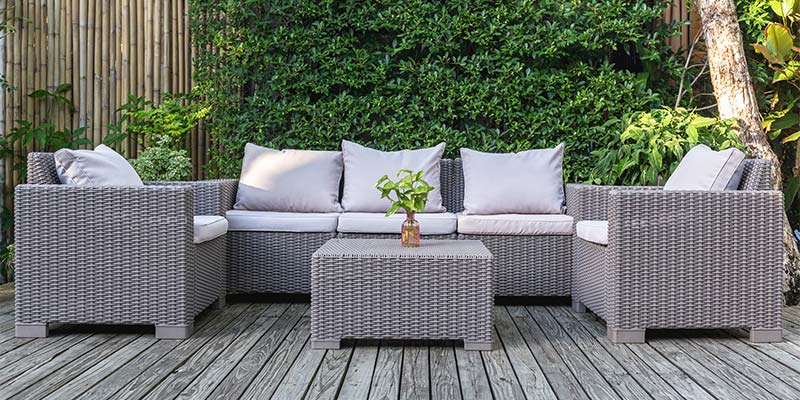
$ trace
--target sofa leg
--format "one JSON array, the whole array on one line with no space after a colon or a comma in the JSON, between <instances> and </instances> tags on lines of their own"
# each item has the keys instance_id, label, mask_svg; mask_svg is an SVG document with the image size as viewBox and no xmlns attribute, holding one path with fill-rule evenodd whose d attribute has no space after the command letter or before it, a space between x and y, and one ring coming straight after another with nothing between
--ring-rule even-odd
<instances>
[{"instance_id":1,"label":"sofa leg","mask_svg":"<svg viewBox=\"0 0 800 400\"><path fill-rule=\"evenodd\" d=\"M156 325L155 330L155 339L184 339L188 338L192 335L193 329L193 324L186 325Z\"/></svg>"},{"instance_id":2,"label":"sofa leg","mask_svg":"<svg viewBox=\"0 0 800 400\"><path fill-rule=\"evenodd\" d=\"M613 343L617 344L630 343L645 343L645 329L621 329L609 327L607 329L607 336L609 340Z\"/></svg>"},{"instance_id":3,"label":"sofa leg","mask_svg":"<svg viewBox=\"0 0 800 400\"><path fill-rule=\"evenodd\" d=\"M225 307L226 303L226 295L221 295L212 305L214 309L222 309Z\"/></svg>"},{"instance_id":4,"label":"sofa leg","mask_svg":"<svg viewBox=\"0 0 800 400\"><path fill-rule=\"evenodd\" d=\"M474 341L464 340L464 351L492 351L493 347L493 344L490 340L489 342L483 341Z\"/></svg>"},{"instance_id":5,"label":"sofa leg","mask_svg":"<svg viewBox=\"0 0 800 400\"><path fill-rule=\"evenodd\" d=\"M572 299L572 310L577 313L584 313L588 312L586 307L583 303L576 299Z\"/></svg>"},{"instance_id":6,"label":"sofa leg","mask_svg":"<svg viewBox=\"0 0 800 400\"><path fill-rule=\"evenodd\" d=\"M781 342L783 339L783 328L772 328L768 329L762 328L750 328L750 341L754 343L768 343Z\"/></svg>"},{"instance_id":7,"label":"sofa leg","mask_svg":"<svg viewBox=\"0 0 800 400\"><path fill-rule=\"evenodd\" d=\"M15 336L19 338L47 338L49 334L48 323L38 324L30 324L17 323L15 326Z\"/></svg>"},{"instance_id":8,"label":"sofa leg","mask_svg":"<svg viewBox=\"0 0 800 400\"><path fill-rule=\"evenodd\" d=\"M311 348L314 349L334 349L332 350L340 349L341 345L341 340L311 340Z\"/></svg>"}]
</instances>

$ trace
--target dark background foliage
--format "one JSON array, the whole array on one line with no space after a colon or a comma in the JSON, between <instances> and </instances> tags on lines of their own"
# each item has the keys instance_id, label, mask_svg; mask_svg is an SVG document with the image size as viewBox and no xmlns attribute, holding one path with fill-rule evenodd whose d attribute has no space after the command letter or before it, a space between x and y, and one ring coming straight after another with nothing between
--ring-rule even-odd
<instances>
[{"instance_id":1,"label":"dark background foliage","mask_svg":"<svg viewBox=\"0 0 800 400\"><path fill-rule=\"evenodd\" d=\"M501 152L538 148L566 142L565 172L569 180L587 180L594 161L589 152L609 139L602 124L629 112L654 108L669 100L655 88L668 87L680 62L665 47L663 39L675 29L658 23L666 2L659 0L608 0L592 1L558 0L518 1L452 0L448 1L286 0L193 0L190 7L194 43L197 93L208 100L211 110L206 122L213 139L210 176L237 176L244 145L248 141L276 148L337 149L342 138L385 150L428 146L445 140L448 156L456 156L458 147Z\"/></svg>"}]
</instances>

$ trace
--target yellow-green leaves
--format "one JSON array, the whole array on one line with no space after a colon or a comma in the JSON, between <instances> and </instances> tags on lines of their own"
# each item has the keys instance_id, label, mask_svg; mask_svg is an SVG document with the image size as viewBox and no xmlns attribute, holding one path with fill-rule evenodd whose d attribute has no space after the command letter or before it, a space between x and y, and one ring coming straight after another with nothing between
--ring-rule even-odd
<instances>
[{"instance_id":1,"label":"yellow-green leaves","mask_svg":"<svg viewBox=\"0 0 800 400\"><path fill-rule=\"evenodd\" d=\"M404 169L397 172L398 181L393 181L386 175L382 176L377 182L376 187L381 193L381 198L389 199L392 203L385 216L391 216L400 209L410 212L423 212L427 203L428 194L435 189L435 188L422 179L423 175L423 171L413 172L415 171Z\"/></svg>"}]
</instances>

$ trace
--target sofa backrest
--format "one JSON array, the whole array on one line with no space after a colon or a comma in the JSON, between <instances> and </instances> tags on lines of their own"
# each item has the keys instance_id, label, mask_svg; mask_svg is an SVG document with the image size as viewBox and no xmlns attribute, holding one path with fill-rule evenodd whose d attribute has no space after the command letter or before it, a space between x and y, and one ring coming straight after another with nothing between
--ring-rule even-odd
<instances>
[{"instance_id":1,"label":"sofa backrest","mask_svg":"<svg viewBox=\"0 0 800 400\"><path fill-rule=\"evenodd\" d=\"M441 189L444 206L451 212L463 212L464 186L464 179L461 159L442 159L441 164ZM747 159L745 163L743 174L739 188L741 190L770 190L772 181L771 165L769 161L761 159ZM28 157L28 182L32 184L60 184L55 165L53 153L30 153Z\"/></svg>"}]
</instances>

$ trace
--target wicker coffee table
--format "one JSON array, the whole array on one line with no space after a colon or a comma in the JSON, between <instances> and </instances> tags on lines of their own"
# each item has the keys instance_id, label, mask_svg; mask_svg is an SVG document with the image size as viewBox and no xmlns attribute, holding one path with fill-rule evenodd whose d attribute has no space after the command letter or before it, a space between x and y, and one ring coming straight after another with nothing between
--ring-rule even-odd
<instances>
[{"instance_id":1,"label":"wicker coffee table","mask_svg":"<svg viewBox=\"0 0 800 400\"><path fill-rule=\"evenodd\" d=\"M318 349L339 349L341 339L438 339L463 340L465 350L492 350L493 302L493 256L480 241L464 240L424 240L419 248L403 248L399 239L331 239L312 255L311 310L311 347Z\"/></svg>"}]
</instances>

